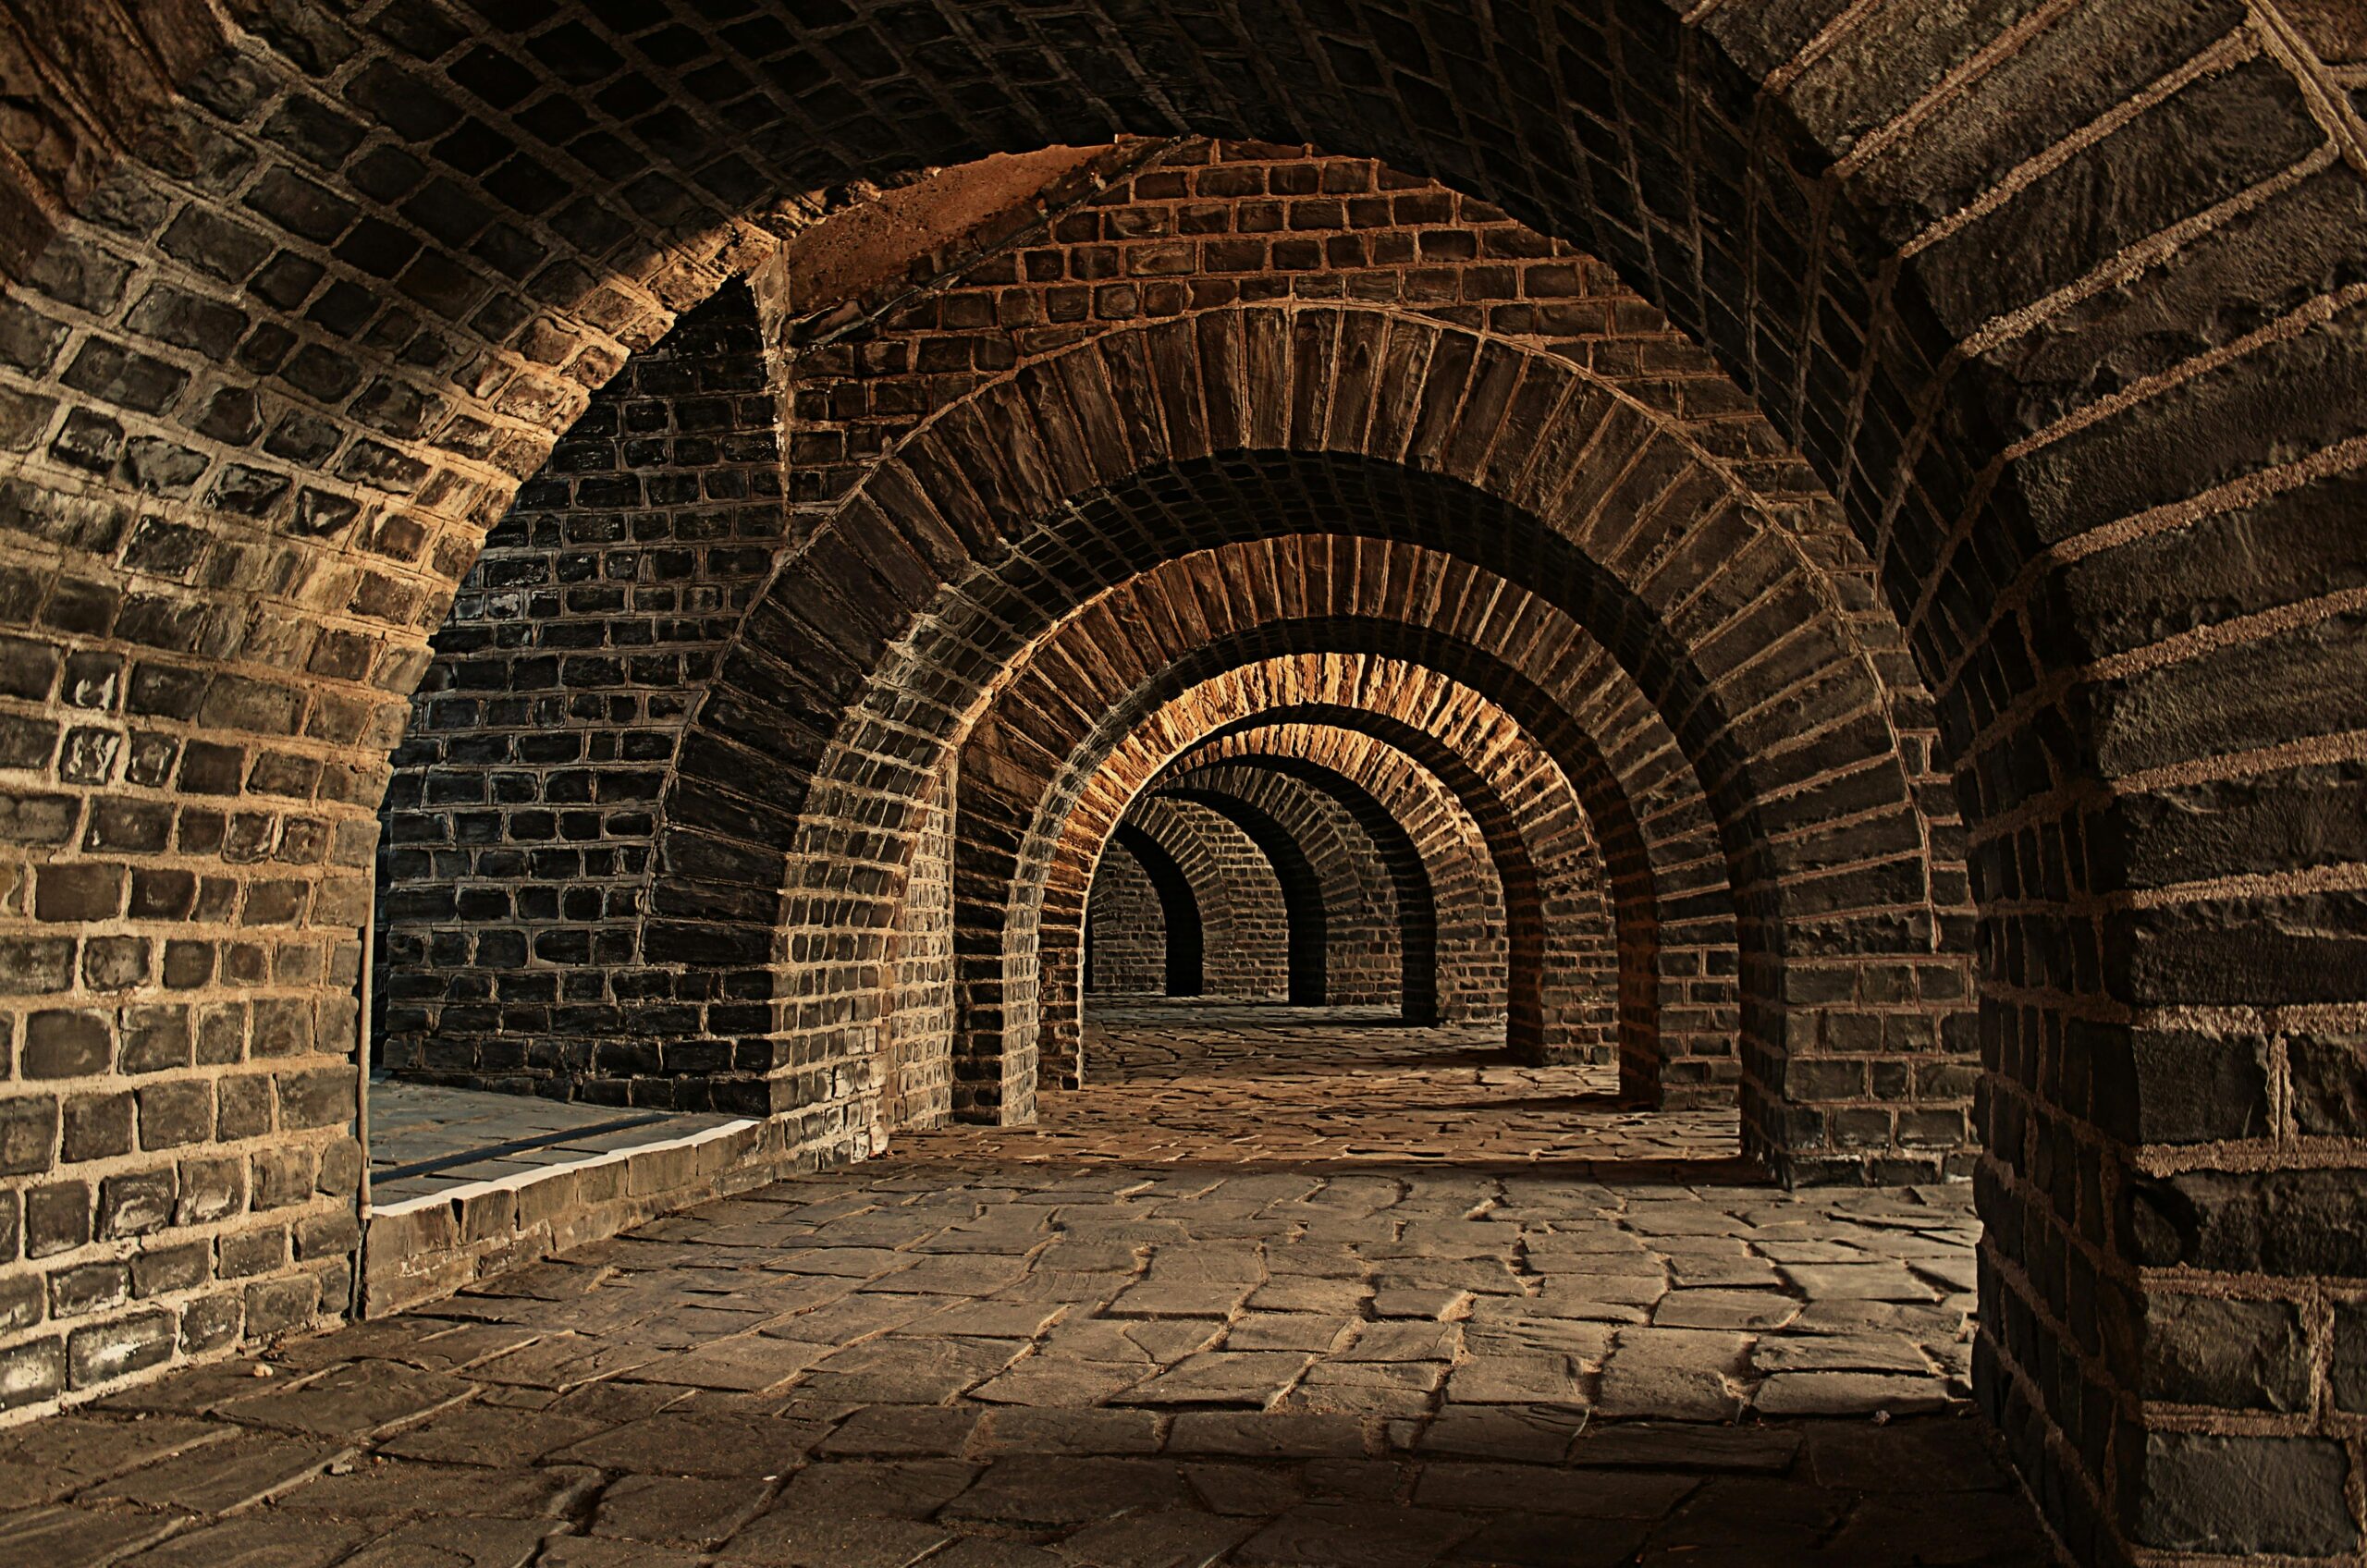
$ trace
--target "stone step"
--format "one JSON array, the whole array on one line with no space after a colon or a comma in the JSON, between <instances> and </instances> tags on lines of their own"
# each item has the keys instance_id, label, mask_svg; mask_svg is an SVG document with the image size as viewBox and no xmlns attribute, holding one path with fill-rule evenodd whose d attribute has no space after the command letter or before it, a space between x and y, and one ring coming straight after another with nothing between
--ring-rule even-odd
<instances>
[{"instance_id":1,"label":"stone step","mask_svg":"<svg viewBox=\"0 0 2367 1568\"><path fill-rule=\"evenodd\" d=\"M787 1171L782 1122L706 1117L666 1117L610 1136L618 1146L585 1151L537 1149L533 1160L497 1158L394 1182L383 1201L374 1194L363 1239L362 1317L374 1319L448 1296L480 1280L619 1232L666 1213L764 1184Z\"/></svg>"}]
</instances>

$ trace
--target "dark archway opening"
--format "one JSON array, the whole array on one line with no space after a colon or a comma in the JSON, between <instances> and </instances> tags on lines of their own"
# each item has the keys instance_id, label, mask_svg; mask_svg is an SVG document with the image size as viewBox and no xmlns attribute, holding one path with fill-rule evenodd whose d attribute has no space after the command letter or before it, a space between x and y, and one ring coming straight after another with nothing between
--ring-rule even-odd
<instances>
[{"instance_id":1,"label":"dark archway opening","mask_svg":"<svg viewBox=\"0 0 2367 1568\"><path fill-rule=\"evenodd\" d=\"M1132 826L1121 826L1117 842L1145 871L1158 898L1163 918L1164 957L1163 993L1171 998L1198 997L1204 988L1204 929L1201 914L1188 878L1169 851L1149 835Z\"/></svg>"},{"instance_id":2,"label":"dark archway opening","mask_svg":"<svg viewBox=\"0 0 2367 1568\"><path fill-rule=\"evenodd\" d=\"M1266 856L1282 888L1286 919L1287 998L1293 1006L1321 1007L1328 1001L1328 920L1320 876L1294 837L1269 813L1221 791L1172 787L1161 792L1169 798L1188 802L1216 813L1237 826Z\"/></svg>"}]
</instances>

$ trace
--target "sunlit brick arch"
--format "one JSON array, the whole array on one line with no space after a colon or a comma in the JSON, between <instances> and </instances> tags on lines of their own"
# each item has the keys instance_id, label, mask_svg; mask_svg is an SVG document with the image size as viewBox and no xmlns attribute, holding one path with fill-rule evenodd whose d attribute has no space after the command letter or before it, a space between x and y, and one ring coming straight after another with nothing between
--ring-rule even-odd
<instances>
[{"instance_id":1,"label":"sunlit brick arch","mask_svg":"<svg viewBox=\"0 0 2367 1568\"><path fill-rule=\"evenodd\" d=\"M1098 875L1088 908L1085 988L1088 995L1194 997L1203 993L1206 938L1199 901L1177 858L1141 827L1127 824L1115 838Z\"/></svg>"},{"instance_id":2,"label":"sunlit brick arch","mask_svg":"<svg viewBox=\"0 0 2367 1568\"><path fill-rule=\"evenodd\" d=\"M1568 848L1526 845L1518 810L1497 813L1499 843L1520 845L1500 857L1509 900L1536 897L1533 867L1571 880L1550 899L1556 910L1588 913L1550 922L1561 939L1611 946L1610 923L1594 915L1600 884L1581 868L1595 859L1584 816L1601 832L1618 917L1619 1015L1626 1087L1646 1101L1674 1088L1678 1104L1713 1095L1734 1057L1735 945L1727 862L1687 778L1673 740L1652 740L1650 705L1585 651L1583 634L1485 573L1429 579L1438 562L1399 549L1341 567L1378 609L1409 602L1458 605L1464 622L1440 612L1443 646L1422 655L1456 664L1481 644L1579 653L1567 668L1544 655L1551 692L1499 667L1478 679L1520 688L1526 722L1554 762L1543 774L1564 797L1560 812L1577 837ZM1230 546L1149 574L1102 598L1041 646L1038 680L1006 684L965 742L963 841L973 876L963 895L972 951L1000 999L1007 923L1038 917L1012 905L1017 850L1032 804L1026 790L1012 798L1000 781L1041 773L1045 726L1103 719L1119 692L1148 679L1178 603L1188 605L1193 635L1258 632L1273 599L1230 584L1290 583L1328 575L1326 550L1355 551L1353 545L1286 540L1269 547ZM1027 1031L1041 1025L1043 1060L1064 1060L1074 1029L1065 1017L1071 973L1065 910L1044 915L1043 974L1025 976L1019 1012L988 1001L995 1043L970 1053L975 1082L994 1077L980 1062L1028 1050ZM1588 1052L1548 1044L1543 998L1515 986L1510 1028L1515 1051L1533 1060ZM1516 982L1539 983L1546 903L1513 922ZM1824 1092L1847 1096L1859 1118L1900 1098L1897 1087L1873 1088L1861 1062L1855 1079L1823 1078ZM1593 1039L1603 1022L1592 995L1552 1004L1551 1026ZM1459 730L1471 717L1448 705L1414 715L1405 745L1438 749L1424 726ZM1620 748L1619 775L1569 710L1620 718L1602 726ZM1333 625L1321 635L1400 653L1420 642L1367 644L1370 631ZM1515 758L1531 749L1526 741L1489 741L1483 731L1474 742L1483 754ZM1961 1076L1923 1101L1935 1111L1969 1090ZM1525 800L1534 788L1510 784L1512 798ZM1562 779L1577 780L1582 811ZM1014 1055L1007 1078L1027 1077ZM1556 973L1576 974L1587 966L1555 964Z\"/></svg>"},{"instance_id":3,"label":"sunlit brick arch","mask_svg":"<svg viewBox=\"0 0 2367 1568\"><path fill-rule=\"evenodd\" d=\"M1359 822L1394 884L1404 927L1401 941L1409 956L1418 950L1427 925L1433 959L1429 967L1431 1011L1421 1011L1422 967L1412 955L1404 963L1412 989L1402 1014L1407 1022L1503 1022L1506 1001L1504 900L1489 839L1444 782L1407 753L1357 727L1287 722L1263 714L1256 720L1227 728L1178 757L1162 776L1188 777L1201 770L1260 768L1286 775L1332 797Z\"/></svg>"},{"instance_id":4,"label":"sunlit brick arch","mask_svg":"<svg viewBox=\"0 0 2367 1568\"><path fill-rule=\"evenodd\" d=\"M389 0L338 10L294 0L62 6L13 5L11 107L33 137L0 175L0 271L41 301L6 391L8 449L46 449L84 406L187 451L210 404L153 372L205 362L147 324L123 257L361 372L295 393L352 435L460 389L412 434L365 436L374 450L288 466L282 533L244 521L254 491L166 497L127 544L117 525L148 508L104 429L67 443L110 471L39 464L31 564L8 586L40 655L13 688L48 704L68 655L142 658L195 689L313 665L296 717L251 692L139 710L151 734L203 745L192 797L269 754L322 768L311 805L253 807L296 831L288 858L252 864L194 849L186 866L267 910L304 880L309 934L272 941L270 1002L337 1059L369 811L423 638L509 480L532 469L581 386L731 268L742 215L868 176L1123 129L1303 137L1438 175L1602 256L1713 353L1839 499L1932 689L1974 838L1991 1065L1985 1284L1983 1402L2076 1558L2205 1552L2249 1524L2184 1512L2182 1498L2238 1495L2277 1452L2331 1453L2300 1492L2351 1529L2332 1414L2256 1418L2215 1389L2148 1403L2140 1375L2238 1290L2263 1301L2262 1347L2322 1298L2321 1219L2358 1159L2360 1116L2337 1095L2298 1120L2283 1110L2292 1036L2347 1038L2366 1002L2350 838L2294 825L2342 819L2359 752L2356 490L2362 136L2346 82L2318 55L2348 47L2344 7L2257 0L2222 6L1985 7L1625 0L1524 11L1440 0L1405 13L1275 5L1246 14L1147 7L1019 23L990 51L933 13L865 6L828 25L763 5L728 24L674 4L514 18ZM209 1354L312 1315L353 1252L328 1245L265 1281L144 1307L145 1353ZM85 739L26 788L30 854L75 869L98 742ZM141 906L133 938L257 972L209 903ZM270 1134L321 1180L312 1219L339 1213L337 1112L316 1104ZM73 941L22 993L96 1013ZM141 805L182 803L156 745L127 750L122 780ZM330 465L367 476L369 520L332 545L301 541L356 497ZM114 614L147 599L215 621L202 637ZM355 322L351 296L389 276L404 300ZM219 461L264 437L233 421L202 447ZM861 1132L822 1118L799 1132L842 1154ZM30 1339L59 1381L66 1353L46 1323ZM417 488L378 513L378 476ZM2272 1525L2258 1550L2315 1550ZM126 1006L178 1006L152 979ZM2229 1232L2201 1215L2269 1213ZM251 599L270 634L235 630Z\"/></svg>"}]
</instances>

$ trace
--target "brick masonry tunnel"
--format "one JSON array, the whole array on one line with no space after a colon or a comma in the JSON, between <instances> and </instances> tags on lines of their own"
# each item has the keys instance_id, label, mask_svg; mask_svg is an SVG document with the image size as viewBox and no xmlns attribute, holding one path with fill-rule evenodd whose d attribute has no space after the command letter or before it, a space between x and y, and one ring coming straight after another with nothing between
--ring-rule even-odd
<instances>
[{"instance_id":1,"label":"brick masonry tunnel","mask_svg":"<svg viewBox=\"0 0 2367 1568\"><path fill-rule=\"evenodd\" d=\"M1407 6L962 6L567 0L0 0L0 1555L31 1562L232 1562L240 1534L310 1520L306 1562L400 1561L477 1516L430 1499L382 1528L362 1504L305 1502L509 1457L535 1480L472 1562L852 1561L764 1521L836 1517L831 1464L955 1466L898 1562L1098 1562L1076 1520L998 1487L1038 1461L1079 1486L1147 1486L1142 1454L1289 1460L1271 1528L1183 1535L1109 1560L1536 1562L1592 1465L1636 1466L1666 1496L1602 1562L1754 1561L1699 1520L1827 1507L1809 1561L1907 1560L1871 1477L1944 1453L2013 1543L1965 1527L1963 1562L2367 1563L2367 16L2355 0L1423 0ZM1803 1395L1911 1370L1949 1391L1877 1432ZM772 1466L643 1473L623 1423ZM434 1436L548 1397L542 1449ZM1264 1519L1180 1472L1144 1515ZM1530 1440L1592 1408L1623 1456ZM1012 1412L1057 1407L1114 1446L1071 1450ZM1158 1363L1122 1390L1028 1359ZM745 1537L632 1525L645 1494ZM927 1354L916 1381L824 1354ZM1832 1261L1890 1292L1842 1312ZM926 1330L880 1303L943 1295Z\"/></svg>"}]
</instances>

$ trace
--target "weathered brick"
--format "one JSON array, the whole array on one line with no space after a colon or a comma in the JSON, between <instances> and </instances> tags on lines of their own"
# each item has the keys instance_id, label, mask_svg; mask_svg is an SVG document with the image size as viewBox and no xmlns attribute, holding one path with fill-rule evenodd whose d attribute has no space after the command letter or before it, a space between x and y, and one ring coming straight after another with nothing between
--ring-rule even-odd
<instances>
[{"instance_id":1,"label":"weathered brick","mask_svg":"<svg viewBox=\"0 0 2367 1568\"><path fill-rule=\"evenodd\" d=\"M133 1145L133 1097L128 1094L73 1096L65 1102L62 1120L61 1158L69 1162L93 1159L129 1153Z\"/></svg>"},{"instance_id":2,"label":"weathered brick","mask_svg":"<svg viewBox=\"0 0 2367 1568\"><path fill-rule=\"evenodd\" d=\"M77 946L73 937L20 937L0 939L0 982L14 995L38 995L68 989L73 981Z\"/></svg>"},{"instance_id":3,"label":"weathered brick","mask_svg":"<svg viewBox=\"0 0 2367 1568\"><path fill-rule=\"evenodd\" d=\"M0 1100L0 1174L12 1176L46 1171L54 1159L60 1121L60 1107L54 1096L18 1094Z\"/></svg>"},{"instance_id":4,"label":"weathered brick","mask_svg":"<svg viewBox=\"0 0 2367 1568\"><path fill-rule=\"evenodd\" d=\"M183 1146L210 1140L215 1130L215 1087L211 1082L202 1080L150 1084L138 1090L140 1134L143 1149L159 1149Z\"/></svg>"},{"instance_id":5,"label":"weathered brick","mask_svg":"<svg viewBox=\"0 0 2367 1568\"><path fill-rule=\"evenodd\" d=\"M32 1013L26 1024L22 1070L30 1078L64 1078L99 1074L108 1070L114 1053L114 1032L107 1019L90 1011L45 1010Z\"/></svg>"},{"instance_id":6,"label":"weathered brick","mask_svg":"<svg viewBox=\"0 0 2367 1568\"><path fill-rule=\"evenodd\" d=\"M124 866L99 863L81 863L46 866L41 872L35 884L35 913L41 920L86 922L111 919L121 912L128 875Z\"/></svg>"},{"instance_id":7,"label":"weathered brick","mask_svg":"<svg viewBox=\"0 0 2367 1568\"><path fill-rule=\"evenodd\" d=\"M64 1339L55 1336L30 1341L0 1350L0 1409L16 1409L55 1399L67 1387L67 1361Z\"/></svg>"},{"instance_id":8,"label":"weathered brick","mask_svg":"<svg viewBox=\"0 0 2367 1568\"><path fill-rule=\"evenodd\" d=\"M100 1238L112 1239L148 1234L164 1227L172 1217L175 1195L175 1175L168 1170L108 1177L101 1182L95 1231Z\"/></svg>"},{"instance_id":9,"label":"weathered brick","mask_svg":"<svg viewBox=\"0 0 2367 1568\"><path fill-rule=\"evenodd\" d=\"M49 1276L50 1309L53 1317L62 1319L82 1317L120 1306L129 1300L129 1269L124 1263L96 1262L57 1269Z\"/></svg>"},{"instance_id":10,"label":"weathered brick","mask_svg":"<svg viewBox=\"0 0 2367 1568\"><path fill-rule=\"evenodd\" d=\"M67 1359L70 1387L80 1388L99 1387L135 1372L164 1364L172 1358L178 1335L178 1321L171 1312L158 1311L129 1314L108 1322L79 1328L67 1336Z\"/></svg>"},{"instance_id":11,"label":"weathered brick","mask_svg":"<svg viewBox=\"0 0 2367 1568\"><path fill-rule=\"evenodd\" d=\"M135 1296L144 1298L185 1292L204 1283L211 1275L213 1248L209 1242L202 1240L176 1245L156 1247L135 1256L131 1261Z\"/></svg>"},{"instance_id":12,"label":"weathered brick","mask_svg":"<svg viewBox=\"0 0 2367 1568\"><path fill-rule=\"evenodd\" d=\"M2355 1548L2360 1530L2347 1509L2338 1506L2349 1465L2341 1445L2323 1439L2287 1437L2230 1437L2162 1432L2148 1438L2144 1474L2148 1506L2140 1513L2136 1533L2144 1545L2165 1550L2208 1552L2241 1557L2262 1554L2331 1555Z\"/></svg>"},{"instance_id":13,"label":"weathered brick","mask_svg":"<svg viewBox=\"0 0 2367 1568\"><path fill-rule=\"evenodd\" d=\"M2147 1304L2147 1397L2173 1403L2222 1408L2288 1411L2306 1408L2310 1398L2309 1351L2298 1312L2291 1304L2163 1294Z\"/></svg>"},{"instance_id":14,"label":"weathered brick","mask_svg":"<svg viewBox=\"0 0 2367 1568\"><path fill-rule=\"evenodd\" d=\"M319 1286L311 1275L298 1274L286 1279L252 1283L245 1291L243 1311L245 1331L251 1336L261 1336L281 1332L306 1323L320 1307Z\"/></svg>"}]
</instances>

